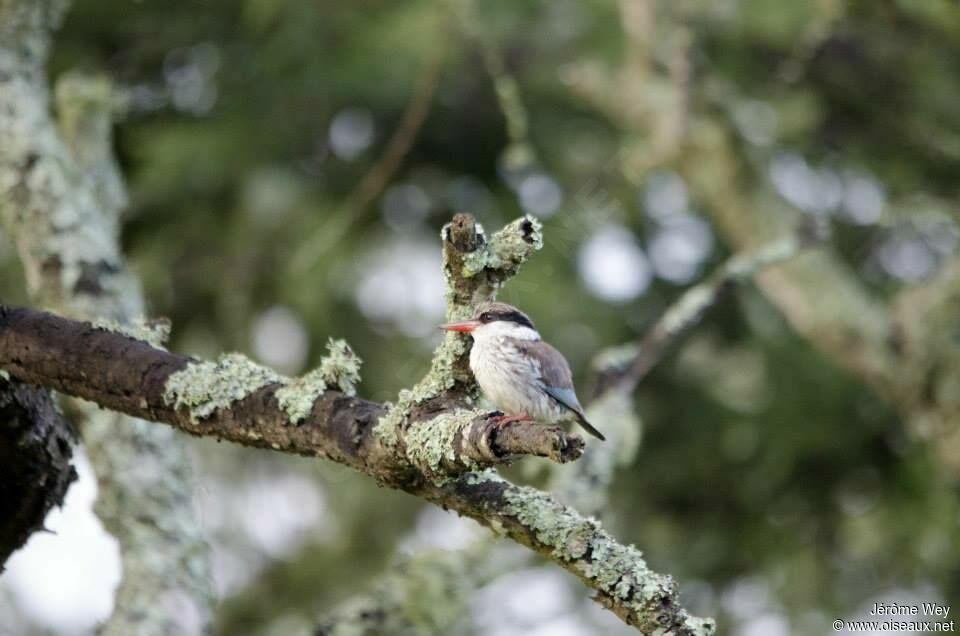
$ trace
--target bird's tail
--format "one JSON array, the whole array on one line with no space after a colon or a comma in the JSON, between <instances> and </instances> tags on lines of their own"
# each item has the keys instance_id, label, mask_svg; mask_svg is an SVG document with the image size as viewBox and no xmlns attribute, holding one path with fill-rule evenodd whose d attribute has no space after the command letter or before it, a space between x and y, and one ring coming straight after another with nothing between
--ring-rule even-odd
<instances>
[{"instance_id":1,"label":"bird's tail","mask_svg":"<svg viewBox=\"0 0 960 636\"><path fill-rule=\"evenodd\" d=\"M606 440L605 436L602 433L589 423L584 414L578 410L573 411L576 415L580 426L590 434L602 441Z\"/></svg>"}]
</instances>

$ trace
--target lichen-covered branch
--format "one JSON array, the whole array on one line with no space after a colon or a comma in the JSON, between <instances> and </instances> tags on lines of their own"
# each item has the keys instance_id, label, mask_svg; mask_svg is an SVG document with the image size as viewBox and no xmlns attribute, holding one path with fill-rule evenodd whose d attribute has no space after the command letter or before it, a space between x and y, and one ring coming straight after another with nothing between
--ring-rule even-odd
<instances>
[{"instance_id":1,"label":"lichen-covered branch","mask_svg":"<svg viewBox=\"0 0 960 636\"><path fill-rule=\"evenodd\" d=\"M639 550L616 542L593 517L583 515L541 491L509 483L492 472L467 475L462 479L415 493L446 508L450 508L527 547L580 578L596 594L594 599L643 634L673 634L677 636L708 636L716 629L713 620L690 616L679 604L677 586L671 577L649 570ZM366 594L349 601L321 621L317 634L322 636L392 634L418 634L425 624L437 632L452 633L464 631L462 607L474 590L517 565L517 555L499 550L489 542L479 542L461 551L440 553L432 551L403 559ZM432 584L428 587L421 584L427 577Z\"/></svg>"},{"instance_id":2,"label":"lichen-covered branch","mask_svg":"<svg viewBox=\"0 0 960 636\"><path fill-rule=\"evenodd\" d=\"M521 217L488 238L482 228L470 214L458 213L441 233L446 304L446 318L451 321L469 318L476 303L493 298L502 285L517 273L530 254L542 247L541 223L531 217ZM386 445L395 444L396 431L405 429L401 423L407 416L429 413L452 412L473 407L478 396L478 389L469 368L469 336L448 331L434 354L429 372L411 389L401 391L396 404L391 406L388 415L377 427L376 434ZM583 446L582 438L572 432L559 441L556 450L561 457L578 458ZM505 428L504 437L512 437L525 426ZM426 440L422 433L413 432Z\"/></svg>"},{"instance_id":3,"label":"lichen-covered branch","mask_svg":"<svg viewBox=\"0 0 960 636\"><path fill-rule=\"evenodd\" d=\"M56 505L61 505L68 487L76 479L76 472L71 464L72 444L77 438L73 428L58 411L49 390L32 387L0 375L0 464L3 474L0 484L0 572L11 553L24 545L31 534L42 528L47 513Z\"/></svg>"},{"instance_id":4,"label":"lichen-covered branch","mask_svg":"<svg viewBox=\"0 0 960 636\"><path fill-rule=\"evenodd\" d=\"M154 347L138 337L32 310L7 308L0 313L0 366L16 378L85 398L103 406L171 424L184 431L264 447L325 457L349 465L376 478L381 484L405 490L471 518L541 554L575 574L598 593L597 600L645 633L657 625L681 634L707 634L713 623L689 617L679 604L673 580L649 570L637 550L617 544L594 520L558 503L545 493L507 483L494 475L471 472L520 454L538 454L563 462L580 456L583 440L558 428L526 424L500 428L472 406L477 392L467 366L469 342L451 334L439 345L429 372L415 387L402 393L396 405L381 406L349 395L358 364L343 344L331 346L331 360L301 381L288 380L233 353L213 363L191 360ZM538 223L523 217L487 239L471 217L459 214L444 230L444 269L448 284L448 315L452 320L467 315L474 303L491 297L541 243ZM303 405L313 401L307 416Z\"/></svg>"},{"instance_id":5,"label":"lichen-covered branch","mask_svg":"<svg viewBox=\"0 0 960 636\"><path fill-rule=\"evenodd\" d=\"M492 472L468 475L454 482L428 488L421 493L426 498L476 520L494 531L530 548L576 576L597 593L593 598L643 634L664 633L689 636L705 636L713 633L714 621L690 616L679 603L677 586L670 576L657 573L648 568L639 550L619 543L606 532L595 518L585 516L557 501L547 493L528 487L511 484Z\"/></svg>"},{"instance_id":6,"label":"lichen-covered branch","mask_svg":"<svg viewBox=\"0 0 960 636\"><path fill-rule=\"evenodd\" d=\"M315 403L308 419L295 425L277 402L276 391L287 384L263 369L234 359L223 363L221 381L211 380L201 402L179 402L187 372L194 383L212 372L205 365L159 349L127 335L28 309L4 309L0 314L0 366L14 378L91 400L105 407L171 423L182 430L200 435L211 435L241 443L325 457L362 470L388 486L403 489L472 518L533 549L576 574L599 593L598 599L627 621L642 628L657 624L676 627L678 634L706 633L702 623L690 619L677 603L675 586L669 578L649 571L636 550L619 545L593 520L557 503L545 493L512 485L494 476L468 473L454 480L456 474L491 462L454 435L454 449L437 457L419 457L424 447L402 442L413 423L398 427L396 446L387 446L372 430L383 425L384 408L332 389L324 392ZM436 431L415 441L429 446L444 438ZM494 438L489 447L493 453L507 440L523 439L522 432L511 438ZM551 435L549 427L529 426L530 435Z\"/></svg>"},{"instance_id":7,"label":"lichen-covered branch","mask_svg":"<svg viewBox=\"0 0 960 636\"><path fill-rule=\"evenodd\" d=\"M415 493L475 520L545 556L581 578L588 587L597 591L596 599L643 633L712 634L713 621L690 617L679 604L676 586L669 577L649 571L638 550L618 545L591 516L599 509L586 493L593 485L589 479L581 488L577 479L585 474L578 470L573 478L555 483L579 484L576 488L562 488L558 494L576 507L565 506L546 493L510 484L492 473L471 474L441 485L427 483ZM539 223L529 217L513 222L488 240L470 215L460 214L443 229L445 274L447 283L448 319L467 318L474 304L491 297L542 242ZM407 583L391 587L389 595L379 585L370 594L327 618L320 628L319 634L376 633L376 629L387 624L399 629L405 624L404 601L416 592ZM412 395L420 396L422 404L442 399L472 400L477 392L466 360L469 350L463 337L450 334L438 350L430 373L412 392L401 396L401 403L415 403ZM588 412L615 434L613 441L600 448L593 444L584 458L599 458L604 472L609 453L633 456L639 427L624 393L618 392L613 400L595 402ZM496 552L484 543L467 551L444 556L439 566L431 553L412 560L417 567L435 568L438 576L479 556L485 562L496 562ZM468 591L482 582L473 575L457 589ZM445 611L428 614L427 619L444 621ZM456 592L444 599L455 604ZM482 575L487 578L498 573L495 569ZM582 504L586 513L574 509Z\"/></svg>"},{"instance_id":8,"label":"lichen-covered branch","mask_svg":"<svg viewBox=\"0 0 960 636\"><path fill-rule=\"evenodd\" d=\"M21 38L28 38L28 44L19 46L16 37L0 38L0 213L23 261L28 290L36 303L85 317L102 317L124 321L144 313L137 283L125 268L119 251L117 209L102 208L91 173L103 173L98 150L81 166L59 134L50 114L49 93L43 71L44 55L32 56L30 52L45 53L46 45L34 41L48 39L48 31L57 24L47 22L60 14L51 5L62 6L66 3L22 2L0 4L0 21L6 26L9 20L23 20ZM75 115L71 128L85 129L84 118L95 118L96 104L88 94L84 114ZM76 77L68 82L75 86L68 93L81 94ZM77 134L73 140L83 148L87 137Z\"/></svg>"},{"instance_id":9,"label":"lichen-covered branch","mask_svg":"<svg viewBox=\"0 0 960 636\"><path fill-rule=\"evenodd\" d=\"M73 317L106 319L128 324L145 313L138 282L124 265L119 245L119 211L126 199L110 150L110 118L115 105L107 81L66 77L58 90L59 131L51 115L50 95L44 68L52 31L58 27L68 4L65 0L6 0L0 3L0 216L19 253L32 302ZM171 633L177 629L177 619L163 610L163 598L190 603L202 624L211 625L212 611L209 553L193 511L191 467L182 442L171 431L81 404L81 431L99 481L100 495L94 509L121 546L124 576L117 593L114 614L101 629L101 634Z\"/></svg>"},{"instance_id":10,"label":"lichen-covered branch","mask_svg":"<svg viewBox=\"0 0 960 636\"><path fill-rule=\"evenodd\" d=\"M359 361L344 343L331 343L330 354L316 371L300 379L288 379L237 354L226 354L215 362L203 362L171 353L128 334L34 310L0 307L0 366L17 379L95 402L99 406L146 419L163 422L189 433L305 455L325 457L367 472L387 483L428 478L438 482L524 454L541 455L561 462L577 458L583 444L559 428L528 425L500 428L483 413L466 409L432 414L420 411L421 421L411 417L398 422L390 444L373 431L388 420L384 406L352 397Z\"/></svg>"},{"instance_id":11,"label":"lichen-covered branch","mask_svg":"<svg viewBox=\"0 0 960 636\"><path fill-rule=\"evenodd\" d=\"M727 260L702 282L688 289L663 314L638 342L631 343L602 352L593 363L598 378L593 393L599 397L609 391L618 390L628 394L633 392L637 385L662 358L668 347L700 320L705 312L711 307L735 284L752 278L767 267L790 259L799 254L802 250L820 239L819 230L815 223L806 223L795 232L788 232L776 240L757 249L736 254Z\"/></svg>"}]
</instances>

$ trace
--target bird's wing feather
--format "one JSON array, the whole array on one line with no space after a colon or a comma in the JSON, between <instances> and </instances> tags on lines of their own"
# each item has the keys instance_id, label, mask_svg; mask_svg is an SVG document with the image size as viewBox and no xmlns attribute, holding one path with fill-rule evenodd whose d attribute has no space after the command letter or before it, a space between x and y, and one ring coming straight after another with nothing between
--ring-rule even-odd
<instances>
[{"instance_id":1,"label":"bird's wing feather","mask_svg":"<svg viewBox=\"0 0 960 636\"><path fill-rule=\"evenodd\" d=\"M563 355L551 345L541 340L530 341L511 339L513 345L523 353L536 361L539 367L541 381L545 392L558 403L575 414L581 426L590 433L601 440L605 439L603 435L587 421L582 408L576 395L569 366Z\"/></svg>"},{"instance_id":2,"label":"bird's wing feather","mask_svg":"<svg viewBox=\"0 0 960 636\"><path fill-rule=\"evenodd\" d=\"M564 391L569 391L573 396L573 405L580 406L575 396L571 373L568 363L561 353L549 344L541 340L525 340L509 338L511 344L522 353L534 361L539 368L541 380L545 386Z\"/></svg>"}]
</instances>

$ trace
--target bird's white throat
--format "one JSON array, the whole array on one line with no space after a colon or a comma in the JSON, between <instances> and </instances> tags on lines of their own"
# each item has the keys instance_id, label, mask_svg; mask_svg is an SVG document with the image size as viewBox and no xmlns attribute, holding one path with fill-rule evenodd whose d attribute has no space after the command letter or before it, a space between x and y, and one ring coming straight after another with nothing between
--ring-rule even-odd
<instances>
[{"instance_id":1,"label":"bird's white throat","mask_svg":"<svg viewBox=\"0 0 960 636\"><path fill-rule=\"evenodd\" d=\"M535 329L509 321L495 321L480 326L471 332L472 337L477 342L508 337L520 340L536 341L541 339L540 335Z\"/></svg>"}]
</instances>

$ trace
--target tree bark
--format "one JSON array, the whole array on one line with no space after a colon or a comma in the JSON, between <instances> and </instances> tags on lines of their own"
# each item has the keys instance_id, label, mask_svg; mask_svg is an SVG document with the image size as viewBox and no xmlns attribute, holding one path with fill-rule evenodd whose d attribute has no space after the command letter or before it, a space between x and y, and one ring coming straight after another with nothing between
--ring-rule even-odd
<instances>
[{"instance_id":1,"label":"tree bark","mask_svg":"<svg viewBox=\"0 0 960 636\"><path fill-rule=\"evenodd\" d=\"M76 440L76 432L58 411L49 390L37 388L0 376L0 464L3 468L3 478L0 482L0 572L10 554L24 545L31 534L42 529L45 516L54 507L62 504L68 488L77 476L71 463L72 445Z\"/></svg>"},{"instance_id":2,"label":"tree bark","mask_svg":"<svg viewBox=\"0 0 960 636\"><path fill-rule=\"evenodd\" d=\"M399 443L390 447L374 429L388 411L385 406L347 395L342 390L328 389L317 396L306 419L296 422L283 408L277 394L292 382L260 367L267 381L241 398L203 418L178 402L169 389L177 375L194 367L209 376L194 375L193 380L226 390L240 369L255 369L253 362L222 369L157 348L132 336L35 310L0 306L0 366L18 379L90 401L108 409L157 422L163 422L185 432L253 446L330 459L364 471L383 481L401 483L419 478L424 474L447 478L508 461L520 455L535 455L566 463L579 457L585 444L581 438L558 427L521 423L501 428L485 413L463 410L460 417L445 421L445 414L432 409L419 409L411 422L402 422L392 434ZM447 436L449 447L441 449L435 464L430 465L412 445L421 428Z\"/></svg>"}]
</instances>

